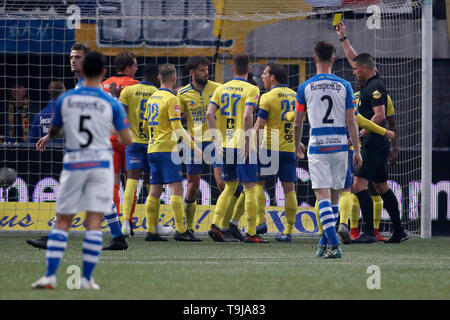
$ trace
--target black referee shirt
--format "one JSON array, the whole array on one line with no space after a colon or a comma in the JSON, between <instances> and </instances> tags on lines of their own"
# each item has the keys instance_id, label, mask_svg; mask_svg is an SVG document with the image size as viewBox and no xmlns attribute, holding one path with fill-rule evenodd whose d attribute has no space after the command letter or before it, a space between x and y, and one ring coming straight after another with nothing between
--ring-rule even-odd
<instances>
[{"instance_id":1,"label":"black referee shirt","mask_svg":"<svg viewBox=\"0 0 450 320\"><path fill-rule=\"evenodd\" d=\"M375 114L373 107L381 105L385 105L385 115L387 108L387 92L384 80L377 74L376 75L367 80L364 86L360 92L360 98L358 104L358 110L361 115L370 120ZM379 135L374 133L370 133L361 140L363 147L385 147L389 145L389 140L384 136ZM387 120L385 120L379 125L385 128L387 124Z\"/></svg>"}]
</instances>

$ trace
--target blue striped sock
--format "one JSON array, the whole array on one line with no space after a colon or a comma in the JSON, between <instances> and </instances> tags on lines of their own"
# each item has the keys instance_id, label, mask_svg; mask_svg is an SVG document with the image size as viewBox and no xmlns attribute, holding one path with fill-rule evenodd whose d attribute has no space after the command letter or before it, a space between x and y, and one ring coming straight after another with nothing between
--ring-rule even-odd
<instances>
[{"instance_id":1,"label":"blue striped sock","mask_svg":"<svg viewBox=\"0 0 450 320\"><path fill-rule=\"evenodd\" d=\"M331 205L334 216L335 222L338 220L339 216L339 205L337 204L333 204Z\"/></svg>"},{"instance_id":2,"label":"blue striped sock","mask_svg":"<svg viewBox=\"0 0 450 320\"><path fill-rule=\"evenodd\" d=\"M328 244L328 240L326 236L326 234L324 231L321 237L319 242L320 244L321 245L326 246Z\"/></svg>"},{"instance_id":3,"label":"blue striped sock","mask_svg":"<svg viewBox=\"0 0 450 320\"><path fill-rule=\"evenodd\" d=\"M63 230L54 228L50 232L48 237L46 255L46 275L47 277L55 275L59 265L60 261L62 258L67 245L68 232Z\"/></svg>"},{"instance_id":4,"label":"blue striped sock","mask_svg":"<svg viewBox=\"0 0 450 320\"><path fill-rule=\"evenodd\" d=\"M115 206L113 202L112 207L112 213L110 214L105 214L104 217L110 229L112 236L112 238L116 238L122 235L121 227L117 212L116 206Z\"/></svg>"},{"instance_id":5,"label":"blue striped sock","mask_svg":"<svg viewBox=\"0 0 450 320\"><path fill-rule=\"evenodd\" d=\"M333 212L331 207L331 203L329 199L323 199L319 201L319 206L320 220L322 224L323 229L328 241L331 246L338 244L338 240L336 231L335 226L335 220Z\"/></svg>"},{"instance_id":6,"label":"blue striped sock","mask_svg":"<svg viewBox=\"0 0 450 320\"><path fill-rule=\"evenodd\" d=\"M83 261L83 276L89 280L91 279L93 271L97 264L99 259L100 253L102 249L102 232L98 230L89 230L85 232L84 240L82 245Z\"/></svg>"}]
</instances>

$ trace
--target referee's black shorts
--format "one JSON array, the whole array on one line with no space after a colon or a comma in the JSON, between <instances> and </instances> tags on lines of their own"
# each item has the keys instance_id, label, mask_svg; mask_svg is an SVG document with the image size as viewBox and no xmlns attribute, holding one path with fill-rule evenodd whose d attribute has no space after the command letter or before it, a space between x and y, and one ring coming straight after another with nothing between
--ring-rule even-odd
<instances>
[{"instance_id":1,"label":"referee's black shorts","mask_svg":"<svg viewBox=\"0 0 450 320\"><path fill-rule=\"evenodd\" d=\"M374 183L380 183L384 182L388 180L388 160L390 149L390 145L384 146L372 147L368 147L362 146L361 152L363 163L360 169L355 171L354 176L362 178Z\"/></svg>"}]
</instances>

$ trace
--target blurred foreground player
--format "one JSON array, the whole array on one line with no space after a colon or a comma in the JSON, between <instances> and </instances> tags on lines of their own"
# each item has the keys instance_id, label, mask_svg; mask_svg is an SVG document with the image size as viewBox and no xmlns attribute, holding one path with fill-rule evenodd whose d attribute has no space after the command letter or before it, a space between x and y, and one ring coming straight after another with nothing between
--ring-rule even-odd
<instances>
[{"instance_id":1,"label":"blurred foreground player","mask_svg":"<svg viewBox=\"0 0 450 320\"><path fill-rule=\"evenodd\" d=\"M46 274L31 286L35 289L54 289L56 285L56 273L61 259L67 246L68 233L74 216L77 212L86 211L86 230L82 246L83 256L83 272L80 284L80 289L99 289L92 276L94 270L98 262L102 247L102 236L101 225L104 213L110 213L113 191L113 170L109 136L111 124L117 131L118 137L123 144L128 145L132 142L127 118L122 106L99 88L100 82L106 72L104 55L96 52L90 52L83 60L81 72L85 80L85 87L67 92L58 99L55 106L55 113L49 133L49 139L57 138L64 129L66 140L66 153L64 157L59 189L56 204L57 219L55 226L50 233L46 253Z\"/></svg>"}]
</instances>

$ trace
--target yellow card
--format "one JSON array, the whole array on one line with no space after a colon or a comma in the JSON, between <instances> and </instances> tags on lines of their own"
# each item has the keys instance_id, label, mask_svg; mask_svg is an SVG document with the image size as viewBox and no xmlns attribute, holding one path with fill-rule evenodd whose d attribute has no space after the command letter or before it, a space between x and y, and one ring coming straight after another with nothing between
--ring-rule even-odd
<instances>
[{"instance_id":1,"label":"yellow card","mask_svg":"<svg viewBox=\"0 0 450 320\"><path fill-rule=\"evenodd\" d=\"M334 15L333 22L333 26L335 26L340 22L341 22L342 17L342 13L335 13Z\"/></svg>"}]
</instances>

